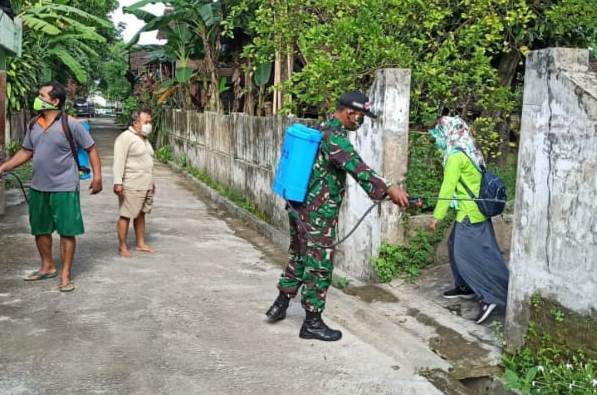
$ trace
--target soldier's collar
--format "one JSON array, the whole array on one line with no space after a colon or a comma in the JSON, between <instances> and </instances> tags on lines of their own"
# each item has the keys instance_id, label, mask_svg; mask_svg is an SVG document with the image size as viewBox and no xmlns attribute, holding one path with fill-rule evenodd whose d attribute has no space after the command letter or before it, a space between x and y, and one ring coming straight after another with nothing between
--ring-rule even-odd
<instances>
[{"instance_id":1,"label":"soldier's collar","mask_svg":"<svg viewBox=\"0 0 597 395\"><path fill-rule=\"evenodd\" d=\"M330 117L325 123L326 126L332 129L337 132L346 133L346 131L343 126L340 120L334 117Z\"/></svg>"}]
</instances>

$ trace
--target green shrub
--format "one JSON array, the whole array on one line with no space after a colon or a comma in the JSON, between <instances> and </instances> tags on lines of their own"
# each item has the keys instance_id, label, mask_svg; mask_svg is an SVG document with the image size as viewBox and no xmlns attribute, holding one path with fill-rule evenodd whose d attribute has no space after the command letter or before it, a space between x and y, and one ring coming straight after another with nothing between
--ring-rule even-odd
<instances>
[{"instance_id":1,"label":"green shrub","mask_svg":"<svg viewBox=\"0 0 597 395\"><path fill-rule=\"evenodd\" d=\"M407 190L410 196L433 197L438 195L443 177L443 168L441 162L442 159L441 154L434 145L432 137L426 133L417 132L409 133L409 152L408 167L406 179L406 184ZM432 211L436 201L423 199L423 206L419 209L410 209L410 213L413 214Z\"/></svg>"},{"instance_id":2,"label":"green shrub","mask_svg":"<svg viewBox=\"0 0 597 395\"><path fill-rule=\"evenodd\" d=\"M505 353L502 357L505 370L504 378L508 388L518 390L524 394L559 394L574 395L597 394L597 363L595 349L591 345L594 341L594 336L586 336L585 330L592 331L596 319L594 315L586 316L567 310L556 302L544 298L538 292L530 297L530 319L524 347L512 354ZM580 338L576 338L577 332L581 332ZM588 347L583 347L588 342Z\"/></svg>"},{"instance_id":3,"label":"green shrub","mask_svg":"<svg viewBox=\"0 0 597 395\"><path fill-rule=\"evenodd\" d=\"M435 231L424 229L417 230L414 235L408 238L404 245L396 245L388 243L382 243L377 257L372 258L372 265L379 280L383 282L388 282L397 277L403 278L412 283L420 276L422 269L431 265L434 261L435 248L439 242L441 242L447 229L453 221L453 213L439 223Z\"/></svg>"},{"instance_id":4,"label":"green shrub","mask_svg":"<svg viewBox=\"0 0 597 395\"><path fill-rule=\"evenodd\" d=\"M20 149L21 148L21 144L16 141L12 140L14 141L10 141L6 146L5 149L8 156L11 157L17 153Z\"/></svg>"},{"instance_id":5,"label":"green shrub","mask_svg":"<svg viewBox=\"0 0 597 395\"><path fill-rule=\"evenodd\" d=\"M173 160L174 158L172 147L167 145L168 146L163 146L156 150L156 151L155 155L158 160L163 163L167 163Z\"/></svg>"},{"instance_id":6,"label":"green shrub","mask_svg":"<svg viewBox=\"0 0 597 395\"><path fill-rule=\"evenodd\" d=\"M123 125L128 125L131 121L132 113L135 111L140 109L140 102L136 97L132 96L124 100L122 113L118 115L117 122Z\"/></svg>"}]
</instances>

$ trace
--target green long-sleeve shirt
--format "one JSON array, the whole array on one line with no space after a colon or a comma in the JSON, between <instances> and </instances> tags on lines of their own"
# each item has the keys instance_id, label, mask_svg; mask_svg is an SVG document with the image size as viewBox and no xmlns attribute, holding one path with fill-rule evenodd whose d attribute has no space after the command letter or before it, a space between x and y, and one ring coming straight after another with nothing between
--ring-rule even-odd
<instances>
[{"instance_id":1,"label":"green long-sleeve shirt","mask_svg":"<svg viewBox=\"0 0 597 395\"><path fill-rule=\"evenodd\" d=\"M458 180L462 179L475 195L478 196L481 182L481 174L468 157L463 152L458 152L450 155L444 168L444 176L441 188L438 196L443 199L450 199L454 197L465 199L471 199L462 185ZM462 222L467 215L471 223L477 223L485 221L486 217L479 211L477 204L473 201L458 201L456 221ZM434 218L440 220L445 217L450 207L450 200L438 200L433 215Z\"/></svg>"}]
</instances>

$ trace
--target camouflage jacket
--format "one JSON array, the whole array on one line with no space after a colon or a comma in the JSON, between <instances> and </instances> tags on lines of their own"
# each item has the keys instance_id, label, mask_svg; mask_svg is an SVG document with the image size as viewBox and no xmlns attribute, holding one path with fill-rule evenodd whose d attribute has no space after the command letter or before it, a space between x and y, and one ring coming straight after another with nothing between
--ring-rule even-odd
<instances>
[{"instance_id":1,"label":"camouflage jacket","mask_svg":"<svg viewBox=\"0 0 597 395\"><path fill-rule=\"evenodd\" d=\"M317 216L329 219L336 219L345 193L346 173L350 174L373 200L381 200L385 195L389 184L373 170L365 164L348 139L347 130L343 128L339 120L335 118L331 119L323 123L319 129L326 134L320 145L320 150L314 165L306 199L299 209L304 213L317 214Z\"/></svg>"}]
</instances>

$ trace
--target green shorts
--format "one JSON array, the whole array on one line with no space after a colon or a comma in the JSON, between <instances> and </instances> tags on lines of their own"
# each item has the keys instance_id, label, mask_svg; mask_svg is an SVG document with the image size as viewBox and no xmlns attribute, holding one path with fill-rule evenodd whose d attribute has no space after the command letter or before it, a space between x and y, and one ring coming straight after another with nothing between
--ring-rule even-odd
<instances>
[{"instance_id":1,"label":"green shorts","mask_svg":"<svg viewBox=\"0 0 597 395\"><path fill-rule=\"evenodd\" d=\"M84 233L84 227L80 207L79 191L67 192L43 192L32 189L29 190L29 220L31 228L31 232L34 236L51 234L55 231L62 236L76 236Z\"/></svg>"}]
</instances>

